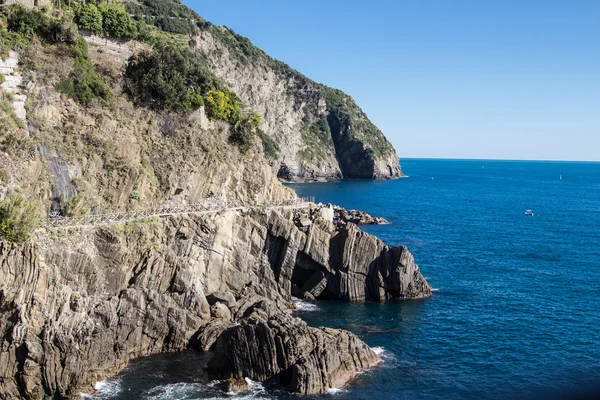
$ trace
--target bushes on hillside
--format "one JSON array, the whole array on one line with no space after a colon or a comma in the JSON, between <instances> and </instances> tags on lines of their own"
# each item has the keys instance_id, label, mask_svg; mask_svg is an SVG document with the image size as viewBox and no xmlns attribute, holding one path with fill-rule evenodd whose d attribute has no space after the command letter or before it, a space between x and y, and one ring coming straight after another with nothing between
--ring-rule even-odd
<instances>
[{"instance_id":1,"label":"bushes on hillside","mask_svg":"<svg viewBox=\"0 0 600 400\"><path fill-rule=\"evenodd\" d=\"M261 130L259 130L258 135L260 138L263 146L263 150L266 155L271 158L276 159L280 149L280 148L276 141L274 140L267 134Z\"/></svg>"},{"instance_id":2,"label":"bushes on hillside","mask_svg":"<svg viewBox=\"0 0 600 400\"><path fill-rule=\"evenodd\" d=\"M36 9L31 10L17 4L3 9L2 13L6 16L7 26L7 31L21 35L23 38L30 39L35 36L44 41L51 42L61 42L74 43L77 36L77 30L72 21L66 16L60 19L53 18Z\"/></svg>"},{"instance_id":3,"label":"bushes on hillside","mask_svg":"<svg viewBox=\"0 0 600 400\"><path fill-rule=\"evenodd\" d=\"M70 96L84 106L89 106L93 101L98 100L104 101L109 100L112 96L110 91L106 84L97 74L93 64L88 55L88 48L87 43L84 38L79 37L72 49L72 53L75 59L74 67L68 78L62 81L58 86L58 90Z\"/></svg>"},{"instance_id":4,"label":"bushes on hillside","mask_svg":"<svg viewBox=\"0 0 600 400\"><path fill-rule=\"evenodd\" d=\"M122 8L114 5L108 6L105 5L100 8L102 15L102 23L104 35L119 39L132 39L136 37L137 33L137 27L135 21L131 19L130 14Z\"/></svg>"},{"instance_id":5,"label":"bushes on hillside","mask_svg":"<svg viewBox=\"0 0 600 400\"><path fill-rule=\"evenodd\" d=\"M75 17L75 21L80 29L87 30L92 32L97 35L103 34L103 19L102 12L92 3L87 3L83 4L75 1L72 6Z\"/></svg>"},{"instance_id":6,"label":"bushes on hillside","mask_svg":"<svg viewBox=\"0 0 600 400\"><path fill-rule=\"evenodd\" d=\"M211 90L226 91L226 87L208 68L202 55L185 48L164 43L160 43L155 46L153 53L143 53L133 56L129 61L126 71L129 92L138 102L151 105L155 108L173 110L193 110L199 108L205 102L199 99Z\"/></svg>"},{"instance_id":7,"label":"bushes on hillside","mask_svg":"<svg viewBox=\"0 0 600 400\"><path fill-rule=\"evenodd\" d=\"M206 112L209 118L222 120L230 123L231 124L235 124L241 120L241 103L234 93L226 89L222 90L224 91L211 90L205 94L205 106Z\"/></svg>"},{"instance_id":8,"label":"bushes on hillside","mask_svg":"<svg viewBox=\"0 0 600 400\"><path fill-rule=\"evenodd\" d=\"M19 243L27 240L33 231L38 227L40 220L40 208L36 203L27 197L20 193L14 192L3 199L0 203L0 232L5 239L11 242Z\"/></svg>"},{"instance_id":9,"label":"bushes on hillside","mask_svg":"<svg viewBox=\"0 0 600 400\"><path fill-rule=\"evenodd\" d=\"M255 136L258 134L260 123L261 123L259 114L255 112L254 113L241 115L239 119L232 127L232 132L229 138L230 141L238 146L241 152L245 154L253 145Z\"/></svg>"},{"instance_id":10,"label":"bushes on hillside","mask_svg":"<svg viewBox=\"0 0 600 400\"><path fill-rule=\"evenodd\" d=\"M197 31L199 27L206 27L211 25L191 9L182 4L179 0L141 0L136 2L127 2L126 5L128 11L136 16L136 18L148 24L153 25L166 32L189 35Z\"/></svg>"}]
</instances>

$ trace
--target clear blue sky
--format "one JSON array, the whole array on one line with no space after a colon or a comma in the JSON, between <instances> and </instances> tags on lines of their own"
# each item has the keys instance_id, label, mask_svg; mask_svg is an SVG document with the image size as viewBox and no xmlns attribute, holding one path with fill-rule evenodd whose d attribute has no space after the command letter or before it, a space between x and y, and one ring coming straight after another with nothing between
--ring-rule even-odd
<instances>
[{"instance_id":1,"label":"clear blue sky","mask_svg":"<svg viewBox=\"0 0 600 400\"><path fill-rule=\"evenodd\" d=\"M351 95L394 145L400 157L491 158L527 159L600 160L600 1L572 1L550 0L541 1L379 0L362 1L346 0L246 0L210 1L184 0L185 4L213 23L227 26L247 37L273 57L285 62L314 80L343 90Z\"/></svg>"}]
</instances>

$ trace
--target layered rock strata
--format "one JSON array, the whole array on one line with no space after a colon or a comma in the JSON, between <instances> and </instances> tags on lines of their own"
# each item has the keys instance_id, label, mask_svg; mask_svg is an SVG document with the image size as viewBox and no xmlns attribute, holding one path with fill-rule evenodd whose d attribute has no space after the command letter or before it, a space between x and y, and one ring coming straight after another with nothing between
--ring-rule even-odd
<instances>
[{"instance_id":1,"label":"layered rock strata","mask_svg":"<svg viewBox=\"0 0 600 400\"><path fill-rule=\"evenodd\" d=\"M426 297L432 292L406 248L390 248L352 225L344 231L335 232L330 225L313 226L306 235L292 223L292 212L285 216L275 212L243 215L232 211L219 215L168 218L80 231L75 234L62 231L40 233L35 244L18 245L2 243L0 249L0 398L38 398L46 396L62 398L118 372L129 359L149 354L184 349L190 345L208 351L215 346L229 357L238 357L233 349L227 349L232 325L239 322L245 333L268 328L268 337L289 338L288 344L301 343L301 348L284 347L261 355L265 363L273 363L272 356L285 356L285 361L265 374L248 372L256 365L230 369L218 368L225 375L271 379L276 375L293 390L308 393L321 392L350 378L352 374L377 362L364 343L351 334L335 330L317 330L284 313L292 307L291 294L298 291L306 298L337 298L351 301ZM329 351L326 364L318 364L303 355ZM317 370L325 377L317 384ZM282 378L293 372L295 379ZM245 340L240 331L236 340Z\"/></svg>"}]
</instances>

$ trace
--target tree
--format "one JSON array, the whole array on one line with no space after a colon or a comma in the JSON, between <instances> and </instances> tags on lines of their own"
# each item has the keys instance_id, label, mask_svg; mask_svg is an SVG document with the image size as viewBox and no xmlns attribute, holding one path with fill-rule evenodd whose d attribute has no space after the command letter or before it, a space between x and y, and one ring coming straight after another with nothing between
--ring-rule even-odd
<instances>
[{"instance_id":1,"label":"tree","mask_svg":"<svg viewBox=\"0 0 600 400\"><path fill-rule=\"evenodd\" d=\"M128 39L135 38L137 33L137 27L135 22L125 10L116 6L104 6L100 9L102 16L102 21L104 34L109 37L113 37L119 39Z\"/></svg>"},{"instance_id":2,"label":"tree","mask_svg":"<svg viewBox=\"0 0 600 400\"><path fill-rule=\"evenodd\" d=\"M135 55L130 59L126 71L128 79L128 89L130 93L138 102L146 104L150 103L156 108L175 110L194 110L200 107L203 103L201 96L212 90L222 91L226 90L223 83L209 69L202 55L189 49L166 42L158 42L151 53L143 53Z\"/></svg>"},{"instance_id":3,"label":"tree","mask_svg":"<svg viewBox=\"0 0 600 400\"><path fill-rule=\"evenodd\" d=\"M81 6L75 8L75 14L76 22L79 28L85 30L92 31L94 34L99 35L103 33L103 27L102 14L98 8L92 3L88 3Z\"/></svg>"}]
</instances>

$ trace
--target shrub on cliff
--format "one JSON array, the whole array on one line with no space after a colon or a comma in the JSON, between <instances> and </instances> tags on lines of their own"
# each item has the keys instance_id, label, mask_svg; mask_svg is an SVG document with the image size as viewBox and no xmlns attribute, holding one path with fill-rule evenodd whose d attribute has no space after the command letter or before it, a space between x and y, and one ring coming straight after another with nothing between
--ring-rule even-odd
<instances>
[{"instance_id":1,"label":"shrub on cliff","mask_svg":"<svg viewBox=\"0 0 600 400\"><path fill-rule=\"evenodd\" d=\"M75 21L80 29L87 30L92 32L97 35L103 34L103 20L101 11L92 3L83 4L78 2L73 2L72 7L75 17Z\"/></svg>"},{"instance_id":2,"label":"shrub on cliff","mask_svg":"<svg viewBox=\"0 0 600 400\"><path fill-rule=\"evenodd\" d=\"M161 109L176 110L193 110L199 108L204 102L199 98L212 90L221 91L227 90L223 83L210 71L202 55L180 46L175 46L169 43L162 42L155 45L153 52L134 55L129 61L126 71L128 80L127 89L132 97L140 103Z\"/></svg>"},{"instance_id":3,"label":"shrub on cliff","mask_svg":"<svg viewBox=\"0 0 600 400\"><path fill-rule=\"evenodd\" d=\"M102 26L105 36L121 39L131 39L136 37L137 31L137 27L135 22L127 11L121 7L116 5L103 5L100 9L102 16Z\"/></svg>"},{"instance_id":4,"label":"shrub on cliff","mask_svg":"<svg viewBox=\"0 0 600 400\"><path fill-rule=\"evenodd\" d=\"M213 90L208 91L205 96L205 107L207 115L211 118L226 121L233 125L239 122L241 117L241 104L234 92L224 89L223 91Z\"/></svg>"},{"instance_id":5,"label":"shrub on cliff","mask_svg":"<svg viewBox=\"0 0 600 400\"><path fill-rule=\"evenodd\" d=\"M136 16L135 18L157 27L166 32L189 35L197 31L198 27L207 25L207 22L195 12L177 0L143 0L135 2L126 2L127 11Z\"/></svg>"},{"instance_id":6,"label":"shrub on cliff","mask_svg":"<svg viewBox=\"0 0 600 400\"><path fill-rule=\"evenodd\" d=\"M53 43L60 42L74 43L77 36L77 29L67 14L60 19L53 18L36 9L28 9L20 5L16 4L2 9L2 14L6 19L6 23L7 31L20 35L24 39L28 41L37 36L40 40Z\"/></svg>"},{"instance_id":7,"label":"shrub on cliff","mask_svg":"<svg viewBox=\"0 0 600 400\"><path fill-rule=\"evenodd\" d=\"M258 134L262 143L264 153L269 157L275 159L280 151L280 148L276 141L272 139L269 135L259 129Z\"/></svg>"},{"instance_id":8,"label":"shrub on cliff","mask_svg":"<svg viewBox=\"0 0 600 400\"><path fill-rule=\"evenodd\" d=\"M88 49L87 42L82 37L78 37L76 43L72 48L72 53L75 59L74 67L68 78L59 83L57 89L73 98L81 104L88 107L93 101L108 101L112 96L110 90L102 79L97 74L94 66L88 55Z\"/></svg>"},{"instance_id":9,"label":"shrub on cliff","mask_svg":"<svg viewBox=\"0 0 600 400\"><path fill-rule=\"evenodd\" d=\"M238 146L240 150L243 154L247 153L253 145L255 136L257 135L260 124L261 123L259 114L255 112L254 113L241 115L237 123L232 126L232 132L229 138L230 141Z\"/></svg>"},{"instance_id":10,"label":"shrub on cliff","mask_svg":"<svg viewBox=\"0 0 600 400\"><path fill-rule=\"evenodd\" d=\"M18 243L25 241L29 238L32 232L39 226L40 218L40 211L39 207L34 201L20 193L14 192L4 198L0 203L0 232L7 241Z\"/></svg>"}]
</instances>

